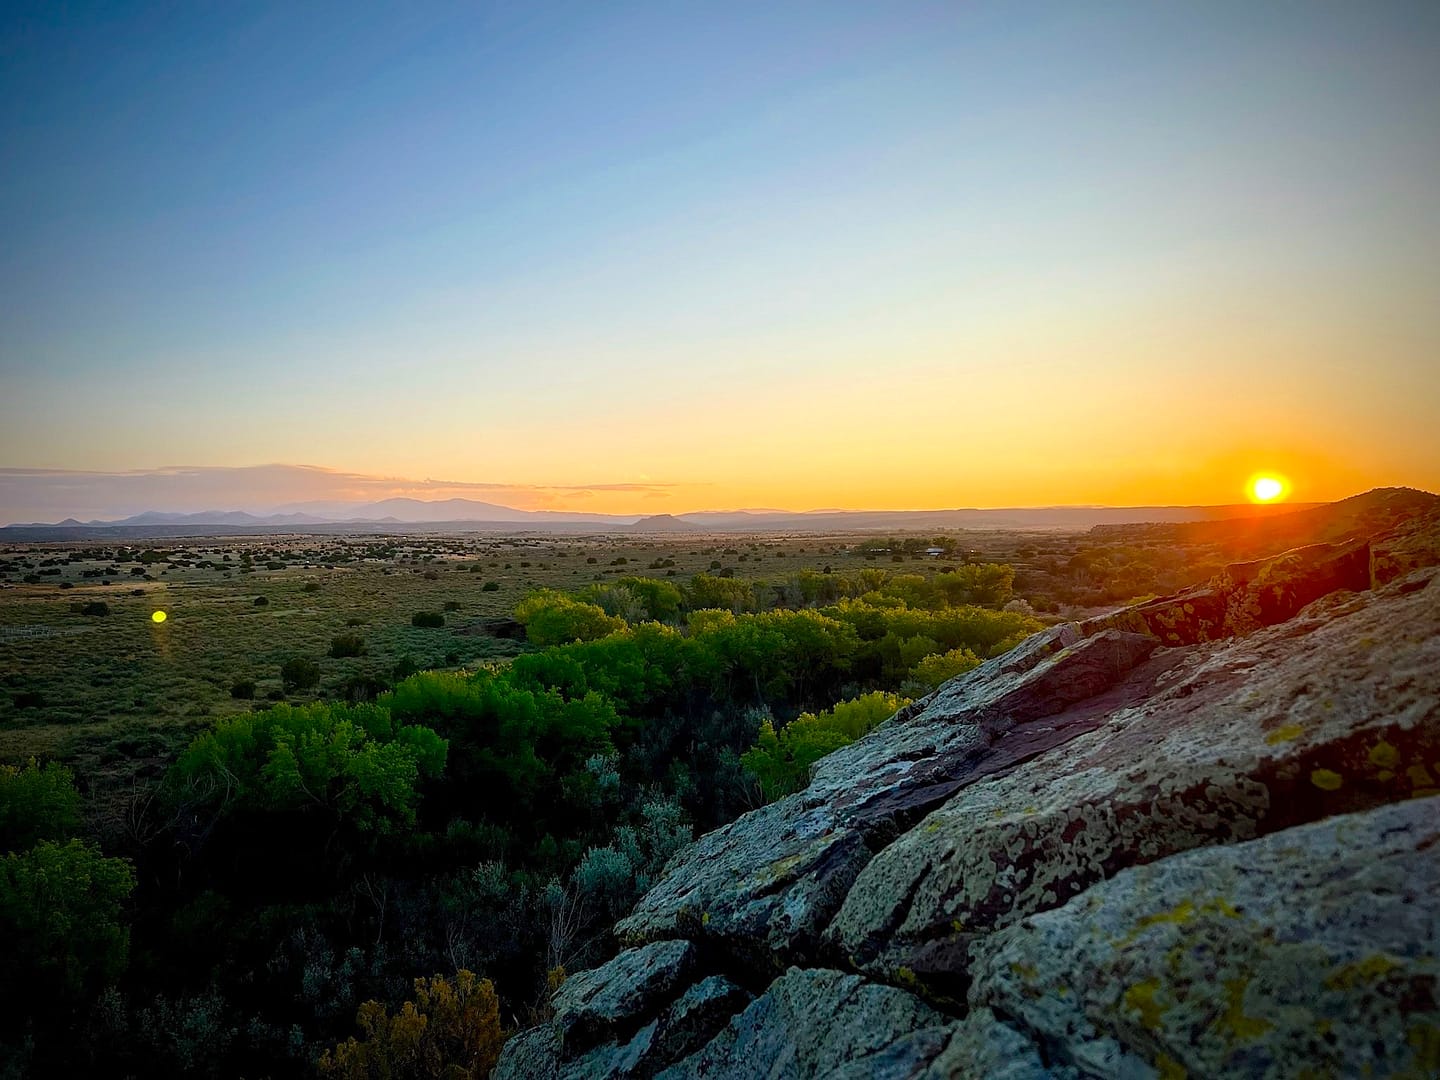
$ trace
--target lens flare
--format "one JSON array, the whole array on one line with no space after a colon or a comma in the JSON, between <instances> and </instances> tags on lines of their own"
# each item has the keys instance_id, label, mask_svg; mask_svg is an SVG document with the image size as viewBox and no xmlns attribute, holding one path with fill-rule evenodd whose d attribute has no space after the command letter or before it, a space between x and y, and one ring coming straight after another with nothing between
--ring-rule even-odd
<instances>
[{"instance_id":1,"label":"lens flare","mask_svg":"<svg viewBox=\"0 0 1440 1080\"><path fill-rule=\"evenodd\" d=\"M164 623L167 618L167 613L162 610L155 610L151 617L152 621L157 624Z\"/></svg>"},{"instance_id":2,"label":"lens flare","mask_svg":"<svg viewBox=\"0 0 1440 1080\"><path fill-rule=\"evenodd\" d=\"M1272 503L1282 500L1289 492L1289 485L1285 478L1275 474L1261 473L1251 477L1247 487L1247 493L1251 501L1257 503Z\"/></svg>"}]
</instances>

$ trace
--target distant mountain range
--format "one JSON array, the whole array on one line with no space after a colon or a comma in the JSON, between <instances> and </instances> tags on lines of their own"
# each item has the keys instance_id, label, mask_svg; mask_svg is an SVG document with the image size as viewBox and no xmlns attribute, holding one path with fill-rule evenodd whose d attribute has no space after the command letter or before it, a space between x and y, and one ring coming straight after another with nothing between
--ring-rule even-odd
<instances>
[{"instance_id":1,"label":"distant mountain range","mask_svg":"<svg viewBox=\"0 0 1440 1080\"><path fill-rule=\"evenodd\" d=\"M401 531L509 531L666 533L961 529L1084 529L1099 525L1202 522L1241 517L1267 516L1311 508L1319 504L1201 506L973 508L908 511L859 511L825 510L798 512L771 510L707 511L679 515L627 516L562 511L524 510L463 498L428 501L405 498L392 498L366 504L312 504L266 515L231 510L182 513L150 511L121 519L15 524L0 528L0 538L12 541L270 533L377 533Z\"/></svg>"}]
</instances>

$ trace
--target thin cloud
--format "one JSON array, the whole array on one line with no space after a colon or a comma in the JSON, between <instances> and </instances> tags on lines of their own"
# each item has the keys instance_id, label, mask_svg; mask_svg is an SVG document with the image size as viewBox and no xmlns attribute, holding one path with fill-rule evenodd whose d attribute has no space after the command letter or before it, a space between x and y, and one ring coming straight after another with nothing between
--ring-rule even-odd
<instances>
[{"instance_id":1,"label":"thin cloud","mask_svg":"<svg viewBox=\"0 0 1440 1080\"><path fill-rule=\"evenodd\" d=\"M259 514L301 511L342 513L345 508L397 497L422 499L468 497L483 501L497 501L517 509L554 509L592 500L597 493L632 494L647 499L668 497L676 489L699 486L668 482L614 482L544 485L372 475L317 466L277 464L235 467L170 465L148 470L99 471L11 468L0 468L0 523L52 521L70 517L85 520L120 518L150 510L169 512L241 510Z\"/></svg>"}]
</instances>

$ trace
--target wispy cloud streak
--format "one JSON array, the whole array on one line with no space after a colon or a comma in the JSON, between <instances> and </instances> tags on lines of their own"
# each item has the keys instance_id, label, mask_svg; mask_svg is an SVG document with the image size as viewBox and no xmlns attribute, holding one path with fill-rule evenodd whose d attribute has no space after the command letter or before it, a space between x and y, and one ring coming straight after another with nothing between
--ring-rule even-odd
<instances>
[{"instance_id":1,"label":"wispy cloud streak","mask_svg":"<svg viewBox=\"0 0 1440 1080\"><path fill-rule=\"evenodd\" d=\"M345 508L391 498L435 499L466 498L495 502L517 509L565 509L601 493L628 493L644 500L666 500L679 490L702 485L647 481L544 485L381 476L302 465L270 464L240 467L171 466L148 470L100 471L0 468L0 523L51 521L69 517L85 520L124 517L149 510L191 512L214 510L243 510L258 514L296 511L343 512Z\"/></svg>"}]
</instances>

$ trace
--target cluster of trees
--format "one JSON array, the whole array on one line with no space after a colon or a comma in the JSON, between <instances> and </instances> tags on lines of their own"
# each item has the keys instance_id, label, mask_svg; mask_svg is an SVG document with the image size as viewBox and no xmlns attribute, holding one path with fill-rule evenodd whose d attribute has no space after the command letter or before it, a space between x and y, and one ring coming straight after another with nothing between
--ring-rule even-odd
<instances>
[{"instance_id":1,"label":"cluster of trees","mask_svg":"<svg viewBox=\"0 0 1440 1080\"><path fill-rule=\"evenodd\" d=\"M897 537L879 537L862 542L855 547L856 553L868 557L884 554L917 555L930 554L947 557L953 556L958 548L955 538L947 536L938 536L930 539L914 536L899 536Z\"/></svg>"},{"instance_id":2,"label":"cluster of trees","mask_svg":"<svg viewBox=\"0 0 1440 1080\"><path fill-rule=\"evenodd\" d=\"M22 1070L190 1075L485 1075L506 1031L541 1017L564 972L597 963L614 947L609 930L692 836L801 786L818 758L870 730L912 697L1010 647L1039 624L1009 609L1009 568L964 567L937 575L803 574L771 587L703 573L683 584L635 576L572 593L535 592L517 608L532 648L506 665L464 673L418 672L369 701L282 705L224 720L195 738L152 789L137 792L109 836L110 853L77 838L79 798L63 769L36 766L0 773L0 832L8 852L0 885L0 927L12 943L2 985L15 988L0 1033Z\"/></svg>"},{"instance_id":3,"label":"cluster of trees","mask_svg":"<svg viewBox=\"0 0 1440 1080\"><path fill-rule=\"evenodd\" d=\"M104 856L96 844L81 838L81 799L69 770L53 762L41 766L33 760L24 767L0 766L0 940L0 1030L7 1036L0 1044L0 1075L24 1075L30 1063L28 1049L36 1040L59 1041L85 1022L87 1006L127 967L130 939L124 909L136 883L129 861Z\"/></svg>"}]
</instances>

